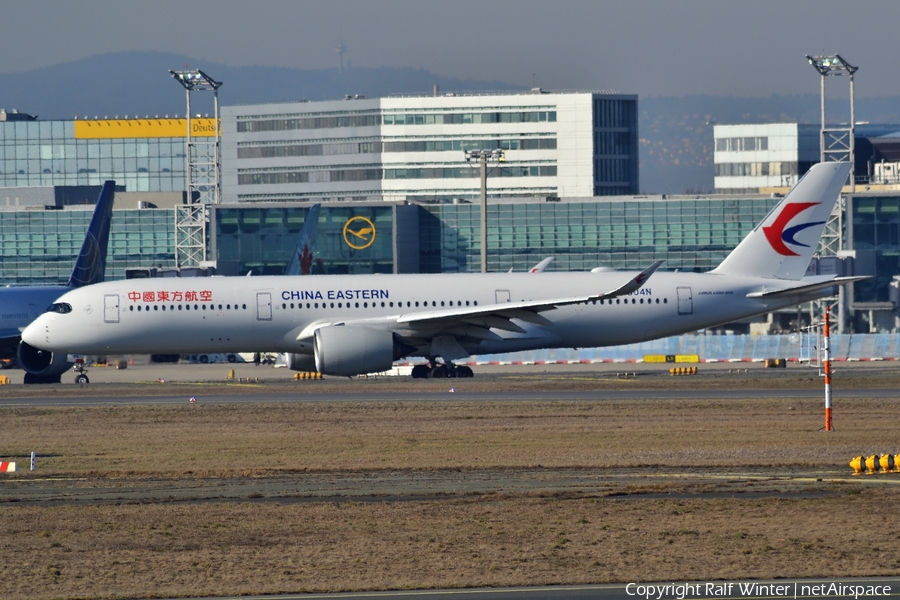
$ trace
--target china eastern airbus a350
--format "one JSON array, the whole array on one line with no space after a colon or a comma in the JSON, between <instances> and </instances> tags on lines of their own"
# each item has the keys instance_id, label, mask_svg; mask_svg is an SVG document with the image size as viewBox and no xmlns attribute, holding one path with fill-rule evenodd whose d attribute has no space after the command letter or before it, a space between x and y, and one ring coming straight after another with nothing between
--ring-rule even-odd
<instances>
[{"instance_id":1,"label":"china eastern airbus a350","mask_svg":"<svg viewBox=\"0 0 900 600\"><path fill-rule=\"evenodd\" d=\"M833 294L836 286L859 278L804 277L817 242L851 169L848 162L815 164L781 203L712 271L705 273L656 272L659 262L638 273L596 269L592 272L469 274L351 275L146 279L101 283L66 293L23 332L23 341L49 356L53 353L114 354L137 353L175 353L187 347L196 352L226 352L258 347L288 353L290 368L346 376L387 370L396 359L419 356L430 360L412 373L417 377L472 376L470 368L452 363L469 355L563 347L600 347L638 342L731 322Z\"/></svg>"}]
</instances>

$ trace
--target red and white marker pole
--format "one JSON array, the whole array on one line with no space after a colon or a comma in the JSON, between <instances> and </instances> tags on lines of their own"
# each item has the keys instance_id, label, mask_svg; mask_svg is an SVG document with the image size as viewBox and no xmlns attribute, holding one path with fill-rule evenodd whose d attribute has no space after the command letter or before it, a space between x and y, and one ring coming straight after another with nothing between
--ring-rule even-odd
<instances>
[{"instance_id":1,"label":"red and white marker pole","mask_svg":"<svg viewBox=\"0 0 900 600\"><path fill-rule=\"evenodd\" d=\"M832 431L832 400L831 377L830 328L830 307L826 306L824 320L824 362L825 392L825 431Z\"/></svg>"}]
</instances>

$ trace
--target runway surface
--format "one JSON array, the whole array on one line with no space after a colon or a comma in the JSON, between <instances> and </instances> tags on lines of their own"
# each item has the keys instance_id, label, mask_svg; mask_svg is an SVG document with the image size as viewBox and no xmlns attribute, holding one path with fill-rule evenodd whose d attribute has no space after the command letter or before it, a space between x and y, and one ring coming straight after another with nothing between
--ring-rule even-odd
<instances>
[{"instance_id":1,"label":"runway surface","mask_svg":"<svg viewBox=\"0 0 900 600\"><path fill-rule=\"evenodd\" d=\"M88 406L111 405L182 404L194 397L196 402L212 404L280 403L303 402L438 402L461 401L593 401L646 400L730 400L772 398L810 399L823 397L823 391L818 389L748 389L714 390L698 389L567 391L542 391L536 392L518 391L468 392L465 383L447 381L445 391L424 390L420 392L380 392L361 389L338 389L322 392L309 392L301 389L287 390L247 384L240 388L240 393L217 393L215 387L198 384L196 388L184 390L177 395L142 395L139 390L130 395L101 396L93 394L91 386L86 386L82 395L65 397L48 393L26 398L8 397L0 400L0 406ZM835 400L866 397L877 397L885 399L900 399L900 389L842 388L834 392Z\"/></svg>"},{"instance_id":2,"label":"runway surface","mask_svg":"<svg viewBox=\"0 0 900 600\"><path fill-rule=\"evenodd\" d=\"M727 364L701 365L699 376L670 377L667 365L562 365L479 367L474 379L413 380L408 377L334 378L295 381L293 371L243 363L206 365L143 363L123 369L93 367L89 372L92 383L84 386L73 384L71 372L64 375L62 385L21 385L22 371L5 371L12 384L0 387L0 407L177 404L194 397L197 402L214 404L308 402L405 402L558 400L562 401L655 400L728 400L784 397L802 399L825 396L818 370L795 365L787 369L765 369L761 364ZM837 368L834 377L834 400L873 397L900 399L900 364L886 363L847 363Z\"/></svg>"}]
</instances>

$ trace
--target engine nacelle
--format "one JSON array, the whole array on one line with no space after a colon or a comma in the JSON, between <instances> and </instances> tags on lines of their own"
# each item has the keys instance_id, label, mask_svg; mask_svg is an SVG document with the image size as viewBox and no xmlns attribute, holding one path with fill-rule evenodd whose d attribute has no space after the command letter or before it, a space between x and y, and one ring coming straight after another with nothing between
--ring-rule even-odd
<instances>
[{"instance_id":1,"label":"engine nacelle","mask_svg":"<svg viewBox=\"0 0 900 600\"><path fill-rule=\"evenodd\" d=\"M399 356L400 346L395 340L392 332L388 331L355 326L327 326L316 331L314 348L316 370L324 374L347 376L384 371L390 369L394 359Z\"/></svg>"},{"instance_id":2,"label":"engine nacelle","mask_svg":"<svg viewBox=\"0 0 900 600\"><path fill-rule=\"evenodd\" d=\"M20 342L17 351L18 364L26 371L26 383L37 382L58 382L61 375L71 368L74 363L68 361L66 353L55 353L38 349L24 342Z\"/></svg>"},{"instance_id":3,"label":"engine nacelle","mask_svg":"<svg viewBox=\"0 0 900 600\"><path fill-rule=\"evenodd\" d=\"M314 355L310 354L286 353L287 366L291 371L311 372L316 372L316 363Z\"/></svg>"}]
</instances>

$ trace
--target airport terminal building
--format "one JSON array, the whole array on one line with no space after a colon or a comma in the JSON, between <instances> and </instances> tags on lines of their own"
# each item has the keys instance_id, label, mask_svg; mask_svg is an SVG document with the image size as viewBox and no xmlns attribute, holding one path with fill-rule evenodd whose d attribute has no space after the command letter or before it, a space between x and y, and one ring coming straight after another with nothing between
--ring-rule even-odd
<instances>
[{"instance_id":1,"label":"airport terminal building","mask_svg":"<svg viewBox=\"0 0 900 600\"><path fill-rule=\"evenodd\" d=\"M639 194L637 97L612 93L548 93L538 89L525 93L472 95L453 94L413 97L364 98L356 96L329 102L305 102L226 107L222 109L222 195L224 202L351 201L398 201L427 202L477 198L480 193L479 170L464 159L466 150L503 150L505 160L491 165L489 191L491 198L615 196Z\"/></svg>"},{"instance_id":2,"label":"airport terminal building","mask_svg":"<svg viewBox=\"0 0 900 600\"><path fill-rule=\"evenodd\" d=\"M478 171L464 162L463 149L503 149L506 157L488 178L488 270L495 272L527 269L549 255L555 257L552 270L639 269L661 259L668 270L704 271L715 267L780 199L776 195L744 192L698 196L638 196L636 97L597 93L567 94L527 93L498 95L373 99L353 98L330 102L230 107L223 110L222 204L208 206L207 254L221 275L282 274L312 203L322 202L313 273L471 272L479 270L480 238ZM118 188L110 242L108 279L123 278L127 269L175 267L176 205L185 202L185 119L104 119L42 122L23 118L0 123L0 284L62 283L69 274L91 214L83 204L95 202L101 181L115 178ZM846 195L842 252L852 258L856 272L875 276L854 286L847 300L858 313L857 331L894 329L895 275L900 275L900 191L867 189L858 183L856 193ZM725 131L716 137L717 161L795 163L799 171L804 155L776 160L777 141L764 131ZM360 218L372 223L371 241L347 240L347 223ZM770 152L766 160L750 161L747 153ZM823 273L834 265L813 265Z\"/></svg>"}]
</instances>

